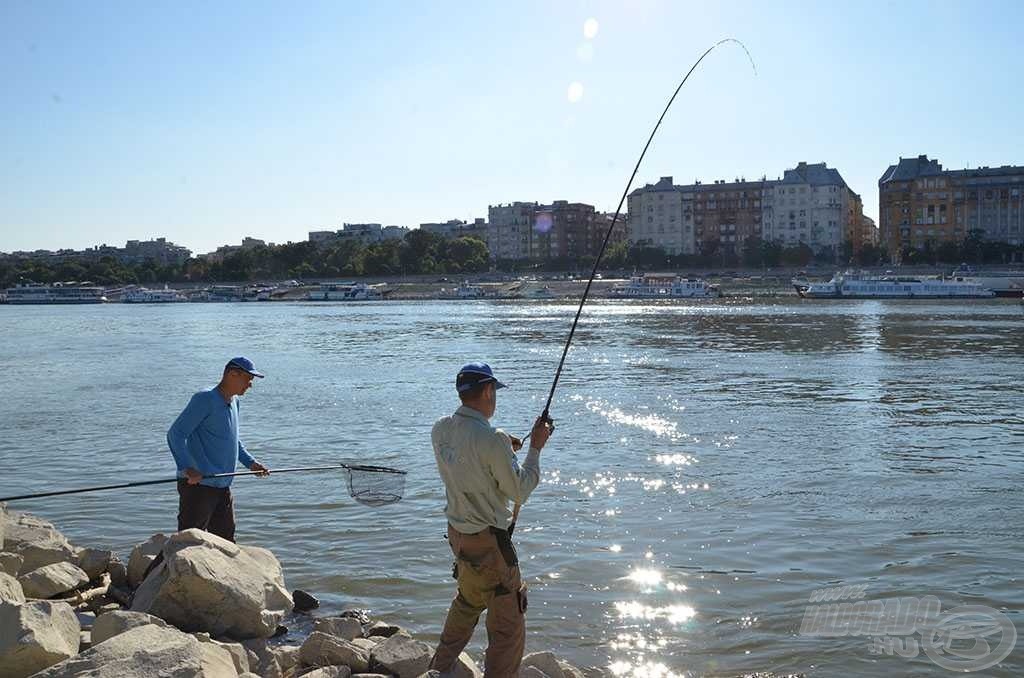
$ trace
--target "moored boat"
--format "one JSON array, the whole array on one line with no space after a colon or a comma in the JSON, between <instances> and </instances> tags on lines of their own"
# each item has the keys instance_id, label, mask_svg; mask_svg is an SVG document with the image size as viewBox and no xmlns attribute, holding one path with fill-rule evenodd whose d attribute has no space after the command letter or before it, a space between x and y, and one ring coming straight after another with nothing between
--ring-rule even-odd
<instances>
[{"instance_id":1,"label":"moored boat","mask_svg":"<svg viewBox=\"0 0 1024 678\"><path fill-rule=\"evenodd\" d=\"M609 294L615 298L637 298L646 299L669 298L707 298L719 296L719 290L702 279L687 278L671 274L653 274L650 273L632 277L628 283L621 283L612 287Z\"/></svg>"},{"instance_id":2,"label":"moored boat","mask_svg":"<svg viewBox=\"0 0 1024 678\"><path fill-rule=\"evenodd\" d=\"M792 283L800 297L820 299L915 299L976 298L990 298L995 296L994 292L974 282L938 277L891 275L874 276L850 272L837 273L827 282L811 282L802 278L793 279Z\"/></svg>"},{"instance_id":3,"label":"moored boat","mask_svg":"<svg viewBox=\"0 0 1024 678\"><path fill-rule=\"evenodd\" d=\"M6 290L7 303L12 304L94 304L103 303L107 301L102 287L95 286L88 282L59 282L51 285L47 284L27 283L20 284Z\"/></svg>"},{"instance_id":4,"label":"moored boat","mask_svg":"<svg viewBox=\"0 0 1024 678\"><path fill-rule=\"evenodd\" d=\"M187 302L188 298L179 291L165 287L163 290L156 290L144 288L138 288L125 292L121 299L125 303L172 303Z\"/></svg>"},{"instance_id":5,"label":"moored boat","mask_svg":"<svg viewBox=\"0 0 1024 678\"><path fill-rule=\"evenodd\" d=\"M307 299L313 301L368 301L383 300L385 291L385 284L376 284L372 285L364 283L344 282L330 282L321 284L318 290L309 291Z\"/></svg>"}]
</instances>

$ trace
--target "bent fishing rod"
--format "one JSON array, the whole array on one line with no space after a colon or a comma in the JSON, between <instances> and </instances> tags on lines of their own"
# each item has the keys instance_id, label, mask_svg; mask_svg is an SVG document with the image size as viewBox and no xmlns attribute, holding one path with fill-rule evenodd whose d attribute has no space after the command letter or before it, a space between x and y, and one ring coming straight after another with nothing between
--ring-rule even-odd
<instances>
[{"instance_id":1,"label":"bent fishing rod","mask_svg":"<svg viewBox=\"0 0 1024 678\"><path fill-rule=\"evenodd\" d=\"M261 476L297 472L313 472L333 470L343 470L347 472L349 494L360 503L376 506L395 502L401 499L404 487L406 471L379 466L340 463L331 465L274 469L266 471L243 471L203 475L201 480L250 476ZM0 502L22 500L136 487L184 481L183 477L175 477L65 490L1 497Z\"/></svg>"},{"instance_id":2,"label":"bent fishing rod","mask_svg":"<svg viewBox=\"0 0 1024 678\"><path fill-rule=\"evenodd\" d=\"M727 43L734 43L740 46L750 61L755 76L757 72L755 63L745 45L736 38L725 38L710 46L694 63L674 90L652 130L633 169L622 194L612 220L606 232L581 298L567 337L562 352L541 417L553 430L554 425L550 415L550 407L582 312L609 241L620 216L623 205L627 198L640 166L661 124L679 93L691 75L708 55L718 47ZM513 525L518 517L520 506L517 502L513 514ZM533 431L521 440L525 443Z\"/></svg>"}]
</instances>

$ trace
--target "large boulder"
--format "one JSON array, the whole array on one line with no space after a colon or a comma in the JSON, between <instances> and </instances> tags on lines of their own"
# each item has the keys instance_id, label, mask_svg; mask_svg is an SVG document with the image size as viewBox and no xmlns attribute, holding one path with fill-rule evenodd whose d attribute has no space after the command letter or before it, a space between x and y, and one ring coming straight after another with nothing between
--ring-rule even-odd
<instances>
[{"instance_id":1,"label":"large boulder","mask_svg":"<svg viewBox=\"0 0 1024 678\"><path fill-rule=\"evenodd\" d=\"M77 654L80 638L78 621L71 606L62 602L39 601L20 604L0 602L0 674L7 678L23 678Z\"/></svg>"},{"instance_id":2,"label":"large boulder","mask_svg":"<svg viewBox=\"0 0 1024 678\"><path fill-rule=\"evenodd\" d=\"M106 572L114 556L113 551L90 548L83 548L76 551L77 560L77 564L88 576L90 580L98 579L102 574Z\"/></svg>"},{"instance_id":3,"label":"large boulder","mask_svg":"<svg viewBox=\"0 0 1024 678\"><path fill-rule=\"evenodd\" d=\"M92 647L81 654L50 667L32 678L77 678L85 676L92 678L146 678L157 676L164 678L236 678L238 674L227 651L209 643L200 643L196 638L172 628L149 624L129 630Z\"/></svg>"},{"instance_id":4,"label":"large boulder","mask_svg":"<svg viewBox=\"0 0 1024 678\"><path fill-rule=\"evenodd\" d=\"M375 670L396 675L400 678L416 678L428 669L432 655L432 648L425 643L400 635L393 635L377 645L371 653L371 664Z\"/></svg>"},{"instance_id":5,"label":"large boulder","mask_svg":"<svg viewBox=\"0 0 1024 678\"><path fill-rule=\"evenodd\" d=\"M91 643L95 645L134 628L151 624L160 627L170 626L164 620L148 614L121 610L104 612L96 618L91 628Z\"/></svg>"},{"instance_id":6,"label":"large boulder","mask_svg":"<svg viewBox=\"0 0 1024 678\"><path fill-rule=\"evenodd\" d=\"M291 596L285 588L281 567L276 558L266 549L239 546L220 537L198 529L190 529L172 535L163 547L163 563L156 567L135 593L131 609L156 615L185 631L205 631L215 636L225 636L236 640L272 636L283 618L292 608Z\"/></svg>"},{"instance_id":7,"label":"large boulder","mask_svg":"<svg viewBox=\"0 0 1024 678\"><path fill-rule=\"evenodd\" d=\"M370 651L348 641L315 630L305 641L300 648L300 661L302 666L309 667L319 667L333 665L345 665L351 668L354 673L369 671Z\"/></svg>"},{"instance_id":8,"label":"large boulder","mask_svg":"<svg viewBox=\"0 0 1024 678\"><path fill-rule=\"evenodd\" d=\"M18 580L6 573L0 572L0 602L7 602L17 604L25 603L25 596L21 585Z\"/></svg>"},{"instance_id":9,"label":"large boulder","mask_svg":"<svg viewBox=\"0 0 1024 678\"><path fill-rule=\"evenodd\" d=\"M137 588L142 582L143 577L150 564L161 551L168 538L166 534L158 533L150 537L147 541L137 545L132 550L127 568L129 586L133 589Z\"/></svg>"},{"instance_id":10,"label":"large boulder","mask_svg":"<svg viewBox=\"0 0 1024 678\"><path fill-rule=\"evenodd\" d=\"M0 552L0 571L15 577L18 575L24 560L20 554L9 552Z\"/></svg>"},{"instance_id":11,"label":"large boulder","mask_svg":"<svg viewBox=\"0 0 1024 678\"><path fill-rule=\"evenodd\" d=\"M41 567L23 574L18 578L26 597L44 599L49 598L72 591L88 583L89 577L85 572L75 565L69 562L59 562Z\"/></svg>"},{"instance_id":12,"label":"large boulder","mask_svg":"<svg viewBox=\"0 0 1024 678\"><path fill-rule=\"evenodd\" d=\"M22 555L23 561L19 575L54 563L76 561L74 549L65 537L49 522L27 513L10 512L6 521L6 531L4 543L4 550Z\"/></svg>"}]
</instances>

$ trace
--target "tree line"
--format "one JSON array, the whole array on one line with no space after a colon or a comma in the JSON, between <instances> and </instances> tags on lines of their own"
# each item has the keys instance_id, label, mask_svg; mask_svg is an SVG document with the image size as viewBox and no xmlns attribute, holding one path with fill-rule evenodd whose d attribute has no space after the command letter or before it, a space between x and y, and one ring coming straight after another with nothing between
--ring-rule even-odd
<instances>
[{"instance_id":1,"label":"tree line","mask_svg":"<svg viewBox=\"0 0 1024 678\"><path fill-rule=\"evenodd\" d=\"M179 265L161 265L151 260L129 265L109 256L96 260L68 260L60 262L32 259L0 261L0 286L6 288L21 282L89 281L104 286L135 284L240 282L289 279L335 279L344 277L482 273L492 269L487 246L482 240L471 236L448 239L430 232L413 230L403 238L367 244L351 240L322 245L306 242L251 248L234 252L217 261L193 258ZM890 258L886 248L867 245L856 253L848 242L839 248L814 250L805 244L786 246L749 237L738 251L707 242L699 254L687 255L670 254L661 248L624 242L609 246L602 261L601 270L675 270L687 268L757 268L802 267L811 264L873 266L889 264ZM901 262L910 265L1003 264L1024 258L1024 247L984 240L980 231L972 231L962 242L926 243L924 249L905 249L900 252ZM539 261L496 261L494 268L507 272L590 270L594 262L593 255L574 259L550 259Z\"/></svg>"}]
</instances>

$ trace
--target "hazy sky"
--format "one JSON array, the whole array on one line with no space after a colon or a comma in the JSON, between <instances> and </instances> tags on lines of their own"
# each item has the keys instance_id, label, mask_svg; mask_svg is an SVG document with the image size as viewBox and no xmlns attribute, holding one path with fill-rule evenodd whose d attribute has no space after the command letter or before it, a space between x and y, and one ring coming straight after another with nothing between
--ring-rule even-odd
<instances>
[{"instance_id":1,"label":"hazy sky","mask_svg":"<svg viewBox=\"0 0 1024 678\"><path fill-rule=\"evenodd\" d=\"M864 197L866 214L877 216L877 179L898 157L926 153L951 168L1024 163L1024 2L582 2L411 2L60 2L1 0L0 10L0 250L75 247L163 236L201 253L249 235L277 242L305 240L309 230L340 228L343 221L402 224L485 217L489 203L563 199L614 209L647 133L678 80L707 46L730 35L745 42L757 66L756 76L741 49L728 45L709 56L682 92L641 168L636 186L672 174L677 183L778 175L799 161L828 162Z\"/></svg>"}]
</instances>

